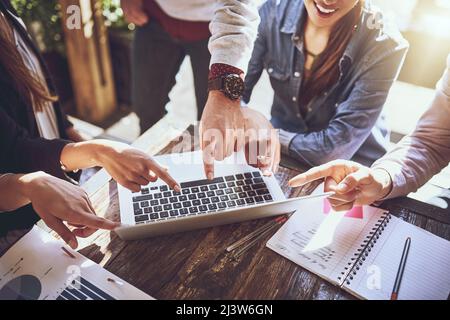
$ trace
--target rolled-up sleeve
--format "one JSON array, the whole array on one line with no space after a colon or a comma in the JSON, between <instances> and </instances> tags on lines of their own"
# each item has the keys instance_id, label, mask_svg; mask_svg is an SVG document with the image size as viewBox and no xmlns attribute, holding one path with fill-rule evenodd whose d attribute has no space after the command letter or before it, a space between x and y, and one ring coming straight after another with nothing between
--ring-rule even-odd
<instances>
[{"instance_id":1,"label":"rolled-up sleeve","mask_svg":"<svg viewBox=\"0 0 450 320\"><path fill-rule=\"evenodd\" d=\"M402 45L380 54L376 58L355 83L348 99L336 107L336 113L329 123L328 127L320 131L297 134L288 142L289 154L311 166L323 164L336 159L351 159L367 139L380 115L387 98L390 88L397 77L407 51L408 45Z\"/></svg>"},{"instance_id":2,"label":"rolled-up sleeve","mask_svg":"<svg viewBox=\"0 0 450 320\"><path fill-rule=\"evenodd\" d=\"M441 171L450 162L450 54L447 59L447 69L437 86L436 94L432 103L429 108L424 114L419 121L415 131L401 140L392 151L376 162L372 167L386 170L390 174L393 183L392 192L385 198L393 198L406 195L411 192L415 192L420 187L424 184L434 175Z\"/></svg>"},{"instance_id":3,"label":"rolled-up sleeve","mask_svg":"<svg viewBox=\"0 0 450 320\"><path fill-rule=\"evenodd\" d=\"M217 9L210 24L211 37L209 43L209 48L211 55L211 59L210 64L226 64L238 68L246 73L257 32L258 25L260 20L259 18L257 5L258 1L254 0L221 0L217 2Z\"/></svg>"}]
</instances>

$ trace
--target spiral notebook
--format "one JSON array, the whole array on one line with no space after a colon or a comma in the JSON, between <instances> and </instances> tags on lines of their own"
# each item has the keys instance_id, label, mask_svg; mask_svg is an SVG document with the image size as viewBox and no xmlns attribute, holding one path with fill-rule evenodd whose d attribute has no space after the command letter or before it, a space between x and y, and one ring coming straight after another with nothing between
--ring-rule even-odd
<instances>
[{"instance_id":1,"label":"spiral notebook","mask_svg":"<svg viewBox=\"0 0 450 320\"><path fill-rule=\"evenodd\" d=\"M450 242L392 216L386 211L373 207L359 207L347 212L333 212L326 200L300 208L290 219L267 243L268 247L288 259L362 299L381 300L390 298L406 238L410 237L412 241L399 293L398 299L412 300L427 299L448 299L450 291Z\"/></svg>"}]
</instances>

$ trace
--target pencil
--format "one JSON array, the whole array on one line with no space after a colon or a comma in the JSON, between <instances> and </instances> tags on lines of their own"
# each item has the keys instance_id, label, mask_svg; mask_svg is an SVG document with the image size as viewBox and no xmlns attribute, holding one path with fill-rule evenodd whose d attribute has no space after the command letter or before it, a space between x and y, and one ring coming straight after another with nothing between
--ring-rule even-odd
<instances>
[{"instance_id":1,"label":"pencil","mask_svg":"<svg viewBox=\"0 0 450 320\"><path fill-rule=\"evenodd\" d=\"M280 216L275 219L271 220L259 228L255 230L249 234L226 248L226 252L230 252L234 250L240 246L244 244L263 233L270 228L275 225L286 221L286 216Z\"/></svg>"},{"instance_id":2,"label":"pencil","mask_svg":"<svg viewBox=\"0 0 450 320\"><path fill-rule=\"evenodd\" d=\"M236 260L242 255L248 251L251 248L262 238L268 234L280 224L280 222L279 222L271 225L271 226L255 237L250 241L244 245L239 249L235 251L232 257L235 261Z\"/></svg>"},{"instance_id":3,"label":"pencil","mask_svg":"<svg viewBox=\"0 0 450 320\"><path fill-rule=\"evenodd\" d=\"M245 253L257 243L260 239L264 237L275 229L280 225L287 221L289 218L291 214L283 216L277 218L273 220L271 224L267 224L268 226L262 230L250 240L244 243L243 243L242 247L235 251L232 256L233 259L236 260L243 254Z\"/></svg>"},{"instance_id":4,"label":"pencil","mask_svg":"<svg viewBox=\"0 0 450 320\"><path fill-rule=\"evenodd\" d=\"M114 283L120 286L122 286L125 284L122 282L111 278L107 278L107 281L113 283Z\"/></svg>"},{"instance_id":5,"label":"pencil","mask_svg":"<svg viewBox=\"0 0 450 320\"><path fill-rule=\"evenodd\" d=\"M76 259L76 257L68 250L64 247L61 247L61 248L67 255L73 259Z\"/></svg>"},{"instance_id":6,"label":"pencil","mask_svg":"<svg viewBox=\"0 0 450 320\"><path fill-rule=\"evenodd\" d=\"M403 276L410 247L411 242L411 238L408 237L405 242L404 248L402 254L399 266L394 284L394 285L391 296L391 300L397 300L400 287Z\"/></svg>"},{"instance_id":7,"label":"pencil","mask_svg":"<svg viewBox=\"0 0 450 320\"><path fill-rule=\"evenodd\" d=\"M271 220L271 221L256 229L252 232L246 236L237 241L228 247L226 249L227 252L230 252L234 250L245 243L249 241L264 231L271 226L276 223L275 220Z\"/></svg>"}]
</instances>

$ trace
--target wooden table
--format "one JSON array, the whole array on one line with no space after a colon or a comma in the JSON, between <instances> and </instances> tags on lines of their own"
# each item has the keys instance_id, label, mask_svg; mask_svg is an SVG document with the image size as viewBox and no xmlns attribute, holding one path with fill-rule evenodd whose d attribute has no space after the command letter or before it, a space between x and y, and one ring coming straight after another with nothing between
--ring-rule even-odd
<instances>
[{"instance_id":1,"label":"wooden table","mask_svg":"<svg viewBox=\"0 0 450 320\"><path fill-rule=\"evenodd\" d=\"M158 299L354 299L351 295L323 280L265 247L266 242L273 234L268 235L263 239L250 251L235 261L224 251L227 246L249 233L269 220L259 220L142 240L127 242L123 241L114 233L100 231L83 243L80 252L137 287ZM91 195L95 207L100 214L116 220L120 217L116 182L110 180ZM450 226L407 212L400 212L400 216L406 220L445 238L450 240ZM286 196L290 197L307 194L313 190L316 185L294 190L287 187L287 181L300 171L281 167L276 176ZM168 144L160 153L168 153L181 143L185 151L197 149L197 144L176 139ZM192 126L185 135L193 134ZM146 143L141 141L141 147Z\"/></svg>"}]
</instances>

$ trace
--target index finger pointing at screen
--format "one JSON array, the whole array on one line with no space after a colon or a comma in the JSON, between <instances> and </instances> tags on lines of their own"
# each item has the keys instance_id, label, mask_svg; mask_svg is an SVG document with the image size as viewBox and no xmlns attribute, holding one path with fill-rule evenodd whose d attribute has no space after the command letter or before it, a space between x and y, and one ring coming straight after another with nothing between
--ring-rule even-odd
<instances>
[{"instance_id":1,"label":"index finger pointing at screen","mask_svg":"<svg viewBox=\"0 0 450 320\"><path fill-rule=\"evenodd\" d=\"M332 168L329 164L325 164L311 169L306 172L299 175L295 177L289 181L289 186L292 187L297 187L302 186L313 181L327 177L331 175L332 173Z\"/></svg>"}]
</instances>

